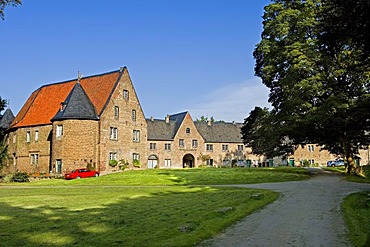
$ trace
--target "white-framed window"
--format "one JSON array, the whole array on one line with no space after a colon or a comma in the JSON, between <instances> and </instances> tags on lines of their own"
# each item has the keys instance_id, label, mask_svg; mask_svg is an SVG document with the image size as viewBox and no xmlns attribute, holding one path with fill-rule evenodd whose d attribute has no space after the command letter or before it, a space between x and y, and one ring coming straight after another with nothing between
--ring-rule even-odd
<instances>
[{"instance_id":1,"label":"white-framed window","mask_svg":"<svg viewBox=\"0 0 370 247\"><path fill-rule=\"evenodd\" d=\"M30 131L27 131L26 134L26 142L30 142L31 136L31 135Z\"/></svg>"},{"instance_id":2,"label":"white-framed window","mask_svg":"<svg viewBox=\"0 0 370 247\"><path fill-rule=\"evenodd\" d=\"M63 136L63 125L57 125L56 130L56 137L59 137Z\"/></svg>"},{"instance_id":3,"label":"white-framed window","mask_svg":"<svg viewBox=\"0 0 370 247\"><path fill-rule=\"evenodd\" d=\"M119 118L119 108L120 107L116 106L114 108L114 116L116 119Z\"/></svg>"},{"instance_id":4,"label":"white-framed window","mask_svg":"<svg viewBox=\"0 0 370 247\"><path fill-rule=\"evenodd\" d=\"M192 146L193 148L197 148L198 146L198 141L194 139L193 141L192 139Z\"/></svg>"},{"instance_id":5,"label":"white-framed window","mask_svg":"<svg viewBox=\"0 0 370 247\"><path fill-rule=\"evenodd\" d=\"M39 138L39 131L36 130L35 133L35 141L37 142Z\"/></svg>"},{"instance_id":6,"label":"white-framed window","mask_svg":"<svg viewBox=\"0 0 370 247\"><path fill-rule=\"evenodd\" d=\"M179 147L184 147L184 139L179 139Z\"/></svg>"},{"instance_id":7,"label":"white-framed window","mask_svg":"<svg viewBox=\"0 0 370 247\"><path fill-rule=\"evenodd\" d=\"M314 165L315 163L314 159L310 159L309 161L310 165Z\"/></svg>"},{"instance_id":8,"label":"white-framed window","mask_svg":"<svg viewBox=\"0 0 370 247\"><path fill-rule=\"evenodd\" d=\"M206 160L206 165L209 166L213 166L213 159L208 159L210 160Z\"/></svg>"},{"instance_id":9,"label":"white-framed window","mask_svg":"<svg viewBox=\"0 0 370 247\"><path fill-rule=\"evenodd\" d=\"M140 154L136 153L133 153L133 161L138 160L136 161L140 161Z\"/></svg>"},{"instance_id":10,"label":"white-framed window","mask_svg":"<svg viewBox=\"0 0 370 247\"><path fill-rule=\"evenodd\" d=\"M129 91L127 90L123 90L123 98L127 100L129 99Z\"/></svg>"},{"instance_id":11,"label":"white-framed window","mask_svg":"<svg viewBox=\"0 0 370 247\"><path fill-rule=\"evenodd\" d=\"M61 172L62 174L62 160L61 159L57 159L56 162L56 173L60 174Z\"/></svg>"},{"instance_id":12,"label":"white-framed window","mask_svg":"<svg viewBox=\"0 0 370 247\"><path fill-rule=\"evenodd\" d=\"M171 150L171 143L165 143L165 150Z\"/></svg>"},{"instance_id":13,"label":"white-framed window","mask_svg":"<svg viewBox=\"0 0 370 247\"><path fill-rule=\"evenodd\" d=\"M38 164L39 154L35 153L31 153L33 154L30 154L30 161L31 165L36 165Z\"/></svg>"},{"instance_id":14,"label":"white-framed window","mask_svg":"<svg viewBox=\"0 0 370 247\"><path fill-rule=\"evenodd\" d=\"M314 145L308 145L307 147L309 152L314 152Z\"/></svg>"},{"instance_id":15,"label":"white-framed window","mask_svg":"<svg viewBox=\"0 0 370 247\"><path fill-rule=\"evenodd\" d=\"M138 130L133 130L133 142L140 142L140 131Z\"/></svg>"},{"instance_id":16,"label":"white-framed window","mask_svg":"<svg viewBox=\"0 0 370 247\"><path fill-rule=\"evenodd\" d=\"M136 121L136 110L132 110L132 121Z\"/></svg>"},{"instance_id":17,"label":"white-framed window","mask_svg":"<svg viewBox=\"0 0 370 247\"><path fill-rule=\"evenodd\" d=\"M115 127L110 127L110 139L115 140L119 139L118 138L118 129Z\"/></svg>"},{"instance_id":18,"label":"white-framed window","mask_svg":"<svg viewBox=\"0 0 370 247\"><path fill-rule=\"evenodd\" d=\"M222 151L224 152L228 151L228 145L227 144L223 144L222 147Z\"/></svg>"},{"instance_id":19,"label":"white-framed window","mask_svg":"<svg viewBox=\"0 0 370 247\"><path fill-rule=\"evenodd\" d=\"M237 149L238 147L238 151L243 151L244 149L244 145L238 145Z\"/></svg>"},{"instance_id":20,"label":"white-framed window","mask_svg":"<svg viewBox=\"0 0 370 247\"><path fill-rule=\"evenodd\" d=\"M171 159L165 159L164 162L164 167L171 167Z\"/></svg>"},{"instance_id":21,"label":"white-framed window","mask_svg":"<svg viewBox=\"0 0 370 247\"><path fill-rule=\"evenodd\" d=\"M213 150L213 144L206 144L206 151L212 152Z\"/></svg>"},{"instance_id":22,"label":"white-framed window","mask_svg":"<svg viewBox=\"0 0 370 247\"><path fill-rule=\"evenodd\" d=\"M186 134L190 134L191 132L190 128L186 128Z\"/></svg>"},{"instance_id":23,"label":"white-framed window","mask_svg":"<svg viewBox=\"0 0 370 247\"><path fill-rule=\"evenodd\" d=\"M110 152L109 155L109 160L117 160L117 153L115 152Z\"/></svg>"},{"instance_id":24,"label":"white-framed window","mask_svg":"<svg viewBox=\"0 0 370 247\"><path fill-rule=\"evenodd\" d=\"M149 144L150 146L150 150L156 150L156 143L151 143Z\"/></svg>"}]
</instances>

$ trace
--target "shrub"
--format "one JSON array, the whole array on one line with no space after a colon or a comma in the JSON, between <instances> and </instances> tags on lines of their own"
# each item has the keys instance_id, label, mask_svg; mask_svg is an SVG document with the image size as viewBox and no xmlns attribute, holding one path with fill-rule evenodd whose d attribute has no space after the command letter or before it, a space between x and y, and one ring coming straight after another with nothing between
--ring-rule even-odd
<instances>
[{"instance_id":1,"label":"shrub","mask_svg":"<svg viewBox=\"0 0 370 247\"><path fill-rule=\"evenodd\" d=\"M110 159L109 164L111 167L115 167L118 163L118 161L116 160L111 160Z\"/></svg>"},{"instance_id":2,"label":"shrub","mask_svg":"<svg viewBox=\"0 0 370 247\"><path fill-rule=\"evenodd\" d=\"M27 173L23 172L18 172L16 173L15 173L12 179L13 181L11 182L29 182L29 179Z\"/></svg>"},{"instance_id":3,"label":"shrub","mask_svg":"<svg viewBox=\"0 0 370 247\"><path fill-rule=\"evenodd\" d=\"M133 166L139 168L140 168L141 165L139 160L135 159L133 161Z\"/></svg>"},{"instance_id":4,"label":"shrub","mask_svg":"<svg viewBox=\"0 0 370 247\"><path fill-rule=\"evenodd\" d=\"M122 159L118 162L119 164L119 169L121 170L125 170L129 165L128 161L127 161L123 159Z\"/></svg>"}]
</instances>

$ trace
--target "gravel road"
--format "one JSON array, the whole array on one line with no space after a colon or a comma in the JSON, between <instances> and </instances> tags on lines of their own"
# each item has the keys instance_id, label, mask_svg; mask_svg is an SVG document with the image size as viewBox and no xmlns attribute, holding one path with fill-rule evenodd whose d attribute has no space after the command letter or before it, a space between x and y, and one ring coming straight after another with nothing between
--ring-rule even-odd
<instances>
[{"instance_id":1,"label":"gravel road","mask_svg":"<svg viewBox=\"0 0 370 247\"><path fill-rule=\"evenodd\" d=\"M234 185L238 187L267 189L282 193L278 199L261 210L245 218L226 230L221 234L200 244L199 247L224 247L228 246L237 247L237 246L244 247L256 246L260 247L277 246L323 246L328 247L333 246L338 247L351 245L347 236L348 232L341 211L341 204L344 197L352 193L362 191L370 191L370 184L351 183L344 180L341 175L336 175L330 172L326 172L319 168L311 168L311 171L316 174L313 178L305 181L243 185Z\"/></svg>"}]
</instances>

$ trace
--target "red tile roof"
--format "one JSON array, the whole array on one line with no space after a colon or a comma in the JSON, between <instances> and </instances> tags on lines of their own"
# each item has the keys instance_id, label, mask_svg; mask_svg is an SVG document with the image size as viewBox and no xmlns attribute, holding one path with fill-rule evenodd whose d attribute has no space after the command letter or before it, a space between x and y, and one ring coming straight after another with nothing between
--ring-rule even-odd
<instances>
[{"instance_id":1,"label":"red tile roof","mask_svg":"<svg viewBox=\"0 0 370 247\"><path fill-rule=\"evenodd\" d=\"M56 114L59 111L61 102L65 100L71 91L78 79L43 86L33 92L17 115L10 127L13 128L51 124L51 120ZM89 97L95 107L98 114L100 116L120 76L120 70L84 78L80 80L81 85Z\"/></svg>"}]
</instances>

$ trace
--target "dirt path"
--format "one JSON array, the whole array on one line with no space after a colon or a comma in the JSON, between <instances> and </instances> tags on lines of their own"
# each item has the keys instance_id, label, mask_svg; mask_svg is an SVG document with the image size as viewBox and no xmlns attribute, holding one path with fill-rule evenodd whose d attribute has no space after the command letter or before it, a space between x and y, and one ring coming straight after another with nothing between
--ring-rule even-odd
<instances>
[{"instance_id":1,"label":"dirt path","mask_svg":"<svg viewBox=\"0 0 370 247\"><path fill-rule=\"evenodd\" d=\"M227 229L220 235L202 243L198 246L242 247L259 246L257 247L278 246L333 246L337 247L344 246L351 246L347 236L347 231L341 211L341 203L344 197L352 193L365 190L370 191L370 184L361 184L344 181L341 176L326 172L321 169L312 169L317 175L310 179L305 181L247 185L234 185L240 187L266 189L276 191L281 193L280 198L263 209L247 217L231 227Z\"/></svg>"}]
</instances>

